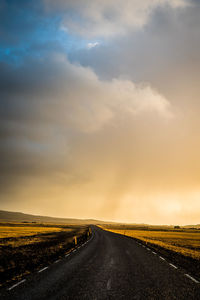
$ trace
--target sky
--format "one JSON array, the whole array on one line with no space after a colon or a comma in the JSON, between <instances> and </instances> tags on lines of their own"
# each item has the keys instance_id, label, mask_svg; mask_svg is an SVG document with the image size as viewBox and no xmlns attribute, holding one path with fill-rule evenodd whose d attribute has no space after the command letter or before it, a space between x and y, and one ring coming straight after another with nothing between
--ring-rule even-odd
<instances>
[{"instance_id":1,"label":"sky","mask_svg":"<svg viewBox=\"0 0 200 300\"><path fill-rule=\"evenodd\" d=\"M0 209L60 217L87 218L136 223L165 224L196 224L200 223L200 89L200 2L196 0L51 0L1 0L0 7Z\"/></svg>"}]
</instances>

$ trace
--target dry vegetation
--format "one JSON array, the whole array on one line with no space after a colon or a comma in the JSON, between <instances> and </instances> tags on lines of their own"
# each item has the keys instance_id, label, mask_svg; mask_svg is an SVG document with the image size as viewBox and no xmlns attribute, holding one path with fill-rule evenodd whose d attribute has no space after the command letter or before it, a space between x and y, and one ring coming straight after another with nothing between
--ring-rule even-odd
<instances>
[{"instance_id":1,"label":"dry vegetation","mask_svg":"<svg viewBox=\"0 0 200 300\"><path fill-rule=\"evenodd\" d=\"M56 259L63 256L67 252L74 247L74 237L76 236L79 244L87 239L88 230L88 226L66 225L22 223L0 223L0 268L1 278L0 285L7 283L14 280L18 280L23 276L37 270L43 266L51 263Z\"/></svg>"}]
</instances>

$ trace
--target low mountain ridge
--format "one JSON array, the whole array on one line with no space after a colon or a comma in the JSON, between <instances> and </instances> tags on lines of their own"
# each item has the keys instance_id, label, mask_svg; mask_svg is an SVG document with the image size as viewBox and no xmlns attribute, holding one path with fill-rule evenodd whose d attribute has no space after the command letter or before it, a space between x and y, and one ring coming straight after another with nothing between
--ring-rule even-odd
<instances>
[{"instance_id":1,"label":"low mountain ridge","mask_svg":"<svg viewBox=\"0 0 200 300\"><path fill-rule=\"evenodd\" d=\"M109 223L103 221L91 219L85 219L65 218L53 217L36 215L21 213L23 212L15 212L0 210L0 221L3 222L28 222L47 223L66 224L102 224ZM108 222L111 223L113 222Z\"/></svg>"}]
</instances>

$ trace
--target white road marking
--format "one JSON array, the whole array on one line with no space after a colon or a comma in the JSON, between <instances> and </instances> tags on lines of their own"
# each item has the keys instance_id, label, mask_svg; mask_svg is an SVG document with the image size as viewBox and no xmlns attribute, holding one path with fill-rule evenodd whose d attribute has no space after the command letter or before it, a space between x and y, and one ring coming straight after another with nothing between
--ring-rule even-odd
<instances>
[{"instance_id":1,"label":"white road marking","mask_svg":"<svg viewBox=\"0 0 200 300\"><path fill-rule=\"evenodd\" d=\"M54 263L58 263L61 259L59 259L54 262Z\"/></svg>"},{"instance_id":2,"label":"white road marking","mask_svg":"<svg viewBox=\"0 0 200 300\"><path fill-rule=\"evenodd\" d=\"M111 288L111 279L109 279L107 283L107 290L110 290Z\"/></svg>"},{"instance_id":3,"label":"white road marking","mask_svg":"<svg viewBox=\"0 0 200 300\"><path fill-rule=\"evenodd\" d=\"M113 263L115 263L113 258L111 258L110 264L111 266L115 264Z\"/></svg>"},{"instance_id":4,"label":"white road marking","mask_svg":"<svg viewBox=\"0 0 200 300\"><path fill-rule=\"evenodd\" d=\"M147 248L148 251L151 251L149 250L151 249Z\"/></svg>"},{"instance_id":5,"label":"white road marking","mask_svg":"<svg viewBox=\"0 0 200 300\"><path fill-rule=\"evenodd\" d=\"M66 254L65 257L68 257L69 255L70 254Z\"/></svg>"},{"instance_id":6,"label":"white road marking","mask_svg":"<svg viewBox=\"0 0 200 300\"><path fill-rule=\"evenodd\" d=\"M161 258L159 259L165 260L163 257L159 256Z\"/></svg>"},{"instance_id":7,"label":"white road marking","mask_svg":"<svg viewBox=\"0 0 200 300\"><path fill-rule=\"evenodd\" d=\"M44 268L38 271L38 273L45 271L47 268L48 270L48 267L44 267Z\"/></svg>"},{"instance_id":8,"label":"white road marking","mask_svg":"<svg viewBox=\"0 0 200 300\"><path fill-rule=\"evenodd\" d=\"M152 252L155 256L157 253L153 251Z\"/></svg>"},{"instance_id":9,"label":"white road marking","mask_svg":"<svg viewBox=\"0 0 200 300\"><path fill-rule=\"evenodd\" d=\"M176 269L177 269L177 267L171 263L169 263L169 265Z\"/></svg>"},{"instance_id":10,"label":"white road marking","mask_svg":"<svg viewBox=\"0 0 200 300\"><path fill-rule=\"evenodd\" d=\"M185 276L186 276L192 280L193 282L198 283L200 282L198 281L194 278L188 274L185 274Z\"/></svg>"},{"instance_id":11,"label":"white road marking","mask_svg":"<svg viewBox=\"0 0 200 300\"><path fill-rule=\"evenodd\" d=\"M21 284L27 280L25 279L24 279L19 282L15 284L9 288L8 289L9 291Z\"/></svg>"}]
</instances>

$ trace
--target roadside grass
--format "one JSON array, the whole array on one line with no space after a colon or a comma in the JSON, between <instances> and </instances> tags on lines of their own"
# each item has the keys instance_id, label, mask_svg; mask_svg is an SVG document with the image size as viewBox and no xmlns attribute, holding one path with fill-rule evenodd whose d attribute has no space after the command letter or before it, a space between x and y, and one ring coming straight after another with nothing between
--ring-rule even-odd
<instances>
[{"instance_id":1,"label":"roadside grass","mask_svg":"<svg viewBox=\"0 0 200 300\"><path fill-rule=\"evenodd\" d=\"M20 280L24 276L45 266L53 262L57 259L62 256L71 249L75 247L74 237L76 236L78 244L83 242L87 239L88 231L88 226L84 225L83 226L75 225L38 224L26 223L0 223L0 276L1 274L0 286L4 285L13 281Z\"/></svg>"},{"instance_id":2,"label":"roadside grass","mask_svg":"<svg viewBox=\"0 0 200 300\"><path fill-rule=\"evenodd\" d=\"M20 224L10 223L12 224L6 224L0 225L0 246L9 246L16 247L33 243L39 242L43 240L44 240L45 235L49 234L63 231L67 232L71 232L75 229L73 228L67 228L58 226L54 226L38 224L38 226L30 224L26 224L26 225L22 223Z\"/></svg>"},{"instance_id":3,"label":"roadside grass","mask_svg":"<svg viewBox=\"0 0 200 300\"><path fill-rule=\"evenodd\" d=\"M20 226L13 227L11 226L0 226L0 239L17 237L30 236L36 235L37 234L53 232L61 231L62 230L61 228L53 227L42 227L22 226L18 227Z\"/></svg>"}]
</instances>

